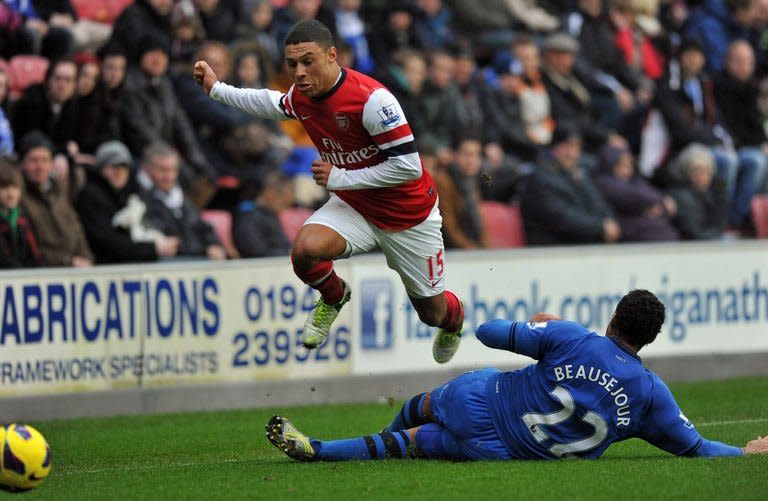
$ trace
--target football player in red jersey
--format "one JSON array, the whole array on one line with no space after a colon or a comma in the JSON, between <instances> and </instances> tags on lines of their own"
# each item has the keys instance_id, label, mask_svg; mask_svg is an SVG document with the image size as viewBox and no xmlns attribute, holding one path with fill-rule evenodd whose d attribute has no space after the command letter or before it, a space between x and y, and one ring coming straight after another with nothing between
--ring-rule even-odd
<instances>
[{"instance_id":1,"label":"football player in red jersey","mask_svg":"<svg viewBox=\"0 0 768 501\"><path fill-rule=\"evenodd\" d=\"M381 83L361 73L339 66L331 32L317 20L306 20L295 25L285 42L285 58L293 84L287 93L264 89L239 89L219 81L205 60L195 63L194 78L211 98L259 117L278 120L295 119L300 121L318 149L321 159L313 162L312 170L316 183L332 192L329 200L308 219L294 241L291 257L295 273L301 280L320 292L321 297L305 323L305 347L314 348L324 342L339 311L350 298L350 288L333 270L333 260L369 251L378 245L385 255L389 266L399 274L414 307L423 323L439 328L433 346L433 356L439 364L449 361L459 347L464 314L462 303L454 293L445 289L445 259L436 189L430 174L422 166L410 127L398 101Z\"/></svg>"}]
</instances>

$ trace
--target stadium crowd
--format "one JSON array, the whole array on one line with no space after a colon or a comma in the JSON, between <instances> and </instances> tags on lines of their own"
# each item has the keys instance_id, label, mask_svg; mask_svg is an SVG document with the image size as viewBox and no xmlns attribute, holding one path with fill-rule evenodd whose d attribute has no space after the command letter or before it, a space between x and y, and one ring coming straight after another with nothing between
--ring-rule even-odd
<instances>
[{"instance_id":1,"label":"stadium crowd","mask_svg":"<svg viewBox=\"0 0 768 501\"><path fill-rule=\"evenodd\" d=\"M424 165L437 181L447 248L490 247L495 232L511 231L489 217L486 207L502 204L521 216L526 245L740 238L755 236L750 201L768 190L768 0L33 0L0 2L0 267L73 266L166 259L220 259L288 254L295 224L326 200L327 192L314 184L309 167L318 154L299 122L266 122L209 99L191 77L193 62L204 58L222 80L240 87L286 89L291 85L281 58L283 41L295 21L316 17L335 35L341 63L381 80L401 102L417 140Z\"/></svg>"}]
</instances>

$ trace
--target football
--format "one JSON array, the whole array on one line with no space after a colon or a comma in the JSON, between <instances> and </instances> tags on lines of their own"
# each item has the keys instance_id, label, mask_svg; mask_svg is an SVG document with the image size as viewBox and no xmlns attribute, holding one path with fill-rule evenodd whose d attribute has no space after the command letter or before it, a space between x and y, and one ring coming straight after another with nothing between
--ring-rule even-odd
<instances>
[{"instance_id":1,"label":"football","mask_svg":"<svg viewBox=\"0 0 768 501\"><path fill-rule=\"evenodd\" d=\"M50 447L41 433L29 425L19 424L9 424L0 426L0 442L2 449L0 456L0 487L9 491L28 490L39 486L50 473L51 465Z\"/></svg>"}]
</instances>

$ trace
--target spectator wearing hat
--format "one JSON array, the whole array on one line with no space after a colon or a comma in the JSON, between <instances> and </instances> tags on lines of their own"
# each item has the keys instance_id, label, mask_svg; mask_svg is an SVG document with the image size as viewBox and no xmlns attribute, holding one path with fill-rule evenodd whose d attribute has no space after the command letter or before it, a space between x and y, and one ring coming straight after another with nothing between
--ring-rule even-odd
<instances>
[{"instance_id":1,"label":"spectator wearing hat","mask_svg":"<svg viewBox=\"0 0 768 501\"><path fill-rule=\"evenodd\" d=\"M579 166L582 149L580 136L575 130L559 126L554 132L550 148L542 154L536 168L530 176L521 196L521 207L527 243L531 245L556 245L585 243L616 242L621 238L621 230L609 206L591 180Z\"/></svg>"},{"instance_id":2,"label":"spectator wearing hat","mask_svg":"<svg viewBox=\"0 0 768 501\"><path fill-rule=\"evenodd\" d=\"M606 144L601 151L599 168L594 180L594 184L614 211L621 230L621 241L628 242L672 241L680 239L670 220L676 216L677 208L674 199L663 194L640 176L636 175L633 156L627 147Z\"/></svg>"},{"instance_id":3,"label":"spectator wearing hat","mask_svg":"<svg viewBox=\"0 0 768 501\"><path fill-rule=\"evenodd\" d=\"M155 142L145 149L137 176L141 198L146 205L146 213L143 220L149 228L168 236L179 238L177 257L194 258L226 259L227 255L226 251L221 245L212 227L201 219L199 211L185 194L178 182L180 163L179 155L170 145L160 142Z\"/></svg>"},{"instance_id":4,"label":"spectator wearing hat","mask_svg":"<svg viewBox=\"0 0 768 501\"><path fill-rule=\"evenodd\" d=\"M171 15L174 4L173 0L136 0L127 7L123 11L114 22L111 41L124 48L129 64L134 64L139 58L139 48L141 41L149 35L159 38L167 47L171 47L171 36L172 30Z\"/></svg>"},{"instance_id":5,"label":"spectator wearing hat","mask_svg":"<svg viewBox=\"0 0 768 501\"><path fill-rule=\"evenodd\" d=\"M96 263L111 263L153 261L161 257L172 257L176 255L179 243L178 238L155 235L146 239L138 237L134 240L135 229L121 222L124 218L114 218L119 212L134 209L140 201L138 194L138 187L132 174L134 161L125 144L118 141L110 141L102 144L96 151L93 171L89 172L88 179L76 202L76 208L88 239L96 257ZM136 224L142 223L138 217Z\"/></svg>"},{"instance_id":6,"label":"spectator wearing hat","mask_svg":"<svg viewBox=\"0 0 768 501\"><path fill-rule=\"evenodd\" d=\"M20 202L23 191L23 181L21 173L16 166L5 160L0 159L0 268L10 268L33 267L42 265L42 257L33 231L30 223L20 207Z\"/></svg>"},{"instance_id":7,"label":"spectator wearing hat","mask_svg":"<svg viewBox=\"0 0 768 501\"><path fill-rule=\"evenodd\" d=\"M290 254L291 244L284 232L278 216L280 212L292 206L294 202L294 188L293 179L278 171L266 175L258 179L252 178L245 179L240 187L240 202L234 212L232 231L234 243L241 257L251 257L286 256Z\"/></svg>"},{"instance_id":8,"label":"spectator wearing hat","mask_svg":"<svg viewBox=\"0 0 768 501\"><path fill-rule=\"evenodd\" d=\"M583 137L585 149L590 152L597 152L607 140L622 143L624 139L617 138L616 129L620 121L619 109L611 90L580 69L575 64L579 45L578 41L566 33L560 32L548 36L543 45L544 58L543 71L543 81L550 99L552 116L556 119L557 125L576 131Z\"/></svg>"},{"instance_id":9,"label":"spectator wearing hat","mask_svg":"<svg viewBox=\"0 0 768 501\"><path fill-rule=\"evenodd\" d=\"M126 82L126 99L122 110L126 127L123 130L126 144L133 153L141 152L154 142L159 140L174 146L180 153L184 161L180 175L181 182L186 187L192 187L196 180L214 181L217 177L214 170L209 164L201 149L185 111L177 99L167 72L169 60L168 47L163 39L151 35L142 40L139 50L139 66L130 70Z\"/></svg>"},{"instance_id":10,"label":"spectator wearing hat","mask_svg":"<svg viewBox=\"0 0 768 501\"><path fill-rule=\"evenodd\" d=\"M20 205L27 215L39 240L40 249L44 262L49 266L68 266L83 267L92 265L93 256L78 216L71 204L67 193L62 189L60 181L52 175L54 146L44 133L33 131L22 137L19 146L19 153L26 189Z\"/></svg>"}]
</instances>

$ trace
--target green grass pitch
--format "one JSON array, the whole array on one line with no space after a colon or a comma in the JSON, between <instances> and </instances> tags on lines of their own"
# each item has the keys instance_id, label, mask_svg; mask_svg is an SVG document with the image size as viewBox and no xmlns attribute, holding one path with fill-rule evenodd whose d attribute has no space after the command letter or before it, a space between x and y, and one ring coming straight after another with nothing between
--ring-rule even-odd
<instances>
[{"instance_id":1,"label":"green grass pitch","mask_svg":"<svg viewBox=\"0 0 768 501\"><path fill-rule=\"evenodd\" d=\"M674 458L636 439L613 445L600 460L592 461L458 463L415 460L301 464L293 462L266 442L263 426L275 410L290 418L305 432L323 438L339 438L369 433L383 428L401 405L372 404L338 405L94 419L30 422L45 434L53 450L53 471L45 483L35 491L0 496L19 496L26 501L37 499L114 499L118 500L199 499L454 499L768 499L768 456L714 459ZM738 445L768 432L768 379L751 379L670 385L682 408L704 436Z\"/></svg>"}]
</instances>

